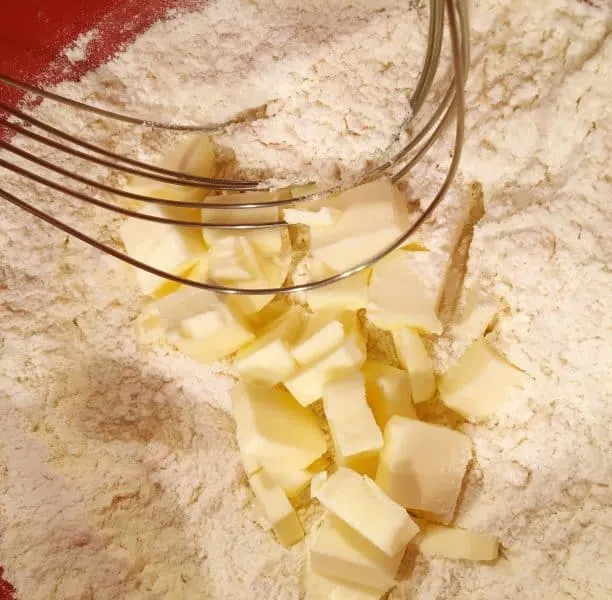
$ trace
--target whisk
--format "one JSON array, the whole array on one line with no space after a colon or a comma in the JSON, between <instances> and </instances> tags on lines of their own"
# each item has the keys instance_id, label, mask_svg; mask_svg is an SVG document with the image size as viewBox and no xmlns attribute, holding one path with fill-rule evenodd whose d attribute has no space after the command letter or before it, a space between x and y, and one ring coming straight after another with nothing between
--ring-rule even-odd
<instances>
[{"instance_id":1,"label":"whisk","mask_svg":"<svg viewBox=\"0 0 612 600\"><path fill-rule=\"evenodd\" d=\"M408 240L441 203L457 171L463 143L465 106L464 89L467 67L469 63L469 36L467 6L463 0L429 0L428 41L421 74L410 101L412 116L406 127L411 127L426 105L439 67L446 19L450 35L453 71L448 88L436 108L423 125L400 150L393 153L380 165L371 169L356 181L340 184L312 193L305 193L289 199L262 202L224 203L223 196L216 196L217 202L206 202L206 208L239 210L288 206L334 194L385 175L396 183L405 177L439 138L454 117L456 122L453 154L445 178L434 197L401 237L361 263L328 277L298 285L246 289L198 281L157 269L93 238L0 187L0 197L63 231L100 250L139 269L177 283L225 294L269 295L301 292L331 284L363 271L405 244ZM241 192L258 191L276 191L263 181L198 177L148 164L114 153L50 125L12 106L0 102L0 109L13 118L0 122L0 126L61 152L110 169L164 183L210 190ZM205 223L166 218L136 212L73 189L0 157L0 166L20 176L84 202L132 217L170 225L229 230L249 230L288 226L283 220L261 223ZM213 133L227 125L205 126L167 124L118 113L72 100L0 74L0 83L20 89L26 92L124 123L179 132ZM70 180L107 193L137 201L182 207L202 208L202 203L161 199L114 188L63 168L22 149L9 141L0 140L2 149Z\"/></svg>"}]
</instances>

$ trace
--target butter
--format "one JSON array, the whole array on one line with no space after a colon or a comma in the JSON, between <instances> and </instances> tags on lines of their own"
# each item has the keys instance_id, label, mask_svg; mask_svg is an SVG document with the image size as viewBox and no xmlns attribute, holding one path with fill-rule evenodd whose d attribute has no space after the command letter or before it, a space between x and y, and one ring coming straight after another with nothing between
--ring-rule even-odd
<instances>
[{"instance_id":1,"label":"butter","mask_svg":"<svg viewBox=\"0 0 612 600\"><path fill-rule=\"evenodd\" d=\"M331 207L342 212L333 226L323 225L310 227L311 253L314 259L322 262L336 272L343 271L368 259L385 248L403 235L407 228L408 212L403 194L387 179L379 179L345 191L326 200Z\"/></svg>"},{"instance_id":2,"label":"butter","mask_svg":"<svg viewBox=\"0 0 612 600\"><path fill-rule=\"evenodd\" d=\"M416 419L416 413L412 401L412 394L410 377L406 372L391 366L374 361L366 361L363 368L366 390L367 400L379 427L382 431L391 417L397 415Z\"/></svg>"},{"instance_id":3,"label":"butter","mask_svg":"<svg viewBox=\"0 0 612 600\"><path fill-rule=\"evenodd\" d=\"M392 334L396 350L401 366L409 373L412 393L412 400L416 404L430 400L436 392L436 385L432 361L419 334L411 328L405 327L394 330Z\"/></svg>"},{"instance_id":4,"label":"butter","mask_svg":"<svg viewBox=\"0 0 612 600\"><path fill-rule=\"evenodd\" d=\"M368 269L334 283L306 292L306 299L309 306L313 311L339 311L344 310L357 311L366 307L368 302L367 293L369 274ZM310 270L310 281L318 281L330 277L336 273L322 264L314 262Z\"/></svg>"},{"instance_id":5,"label":"butter","mask_svg":"<svg viewBox=\"0 0 612 600\"><path fill-rule=\"evenodd\" d=\"M373 267L369 287L368 319L379 328L388 330L403 326L408 326L430 333L440 334L443 328L435 309L435 299L429 295L423 283L411 266L410 252L401 250L382 260Z\"/></svg>"},{"instance_id":6,"label":"butter","mask_svg":"<svg viewBox=\"0 0 612 600\"><path fill-rule=\"evenodd\" d=\"M328 226L337 222L342 214L340 210L330 207L322 207L317 210L307 210L291 208L283 210L284 221L290 224L299 224L309 226Z\"/></svg>"},{"instance_id":7,"label":"butter","mask_svg":"<svg viewBox=\"0 0 612 600\"><path fill-rule=\"evenodd\" d=\"M201 221L213 224L256 224L279 221L280 213L279 208L274 206L266 207L265 203L281 199L289 195L282 192L247 192L245 193L227 194L211 197L205 201L201 214ZM271 256L281 252L283 244L282 238L285 227L275 227L238 231L204 228L201 233L207 245L213 246L230 237L239 236L244 236L259 254ZM260 203L264 205L260 208L243 209L239 208L230 209L206 208L206 202L227 204Z\"/></svg>"},{"instance_id":8,"label":"butter","mask_svg":"<svg viewBox=\"0 0 612 600\"><path fill-rule=\"evenodd\" d=\"M366 354L365 343L360 331L354 330L345 340L340 347L301 370L283 383L302 406L308 406L322 397L324 384L334 377L339 376L351 370L359 369L365 360Z\"/></svg>"},{"instance_id":9,"label":"butter","mask_svg":"<svg viewBox=\"0 0 612 600\"><path fill-rule=\"evenodd\" d=\"M335 448L337 465L348 467L358 472L375 477L378 455L383 443L383 437L381 431L367 402L364 376L357 371L325 383L323 390L323 406Z\"/></svg>"},{"instance_id":10,"label":"butter","mask_svg":"<svg viewBox=\"0 0 612 600\"><path fill-rule=\"evenodd\" d=\"M300 541L304 536L304 531L301 522L283 490L270 479L264 472L253 474L249 479L249 483L252 490L263 509L266 518L270 523L280 543L288 547Z\"/></svg>"},{"instance_id":11,"label":"butter","mask_svg":"<svg viewBox=\"0 0 612 600\"><path fill-rule=\"evenodd\" d=\"M495 352L484 338L480 338L472 344L455 365L451 366L441 379L439 384L440 396L446 406L467 418L473 418L477 419L487 417L500 409L508 398L511 388L522 386L527 379L526 374L509 364Z\"/></svg>"},{"instance_id":12,"label":"butter","mask_svg":"<svg viewBox=\"0 0 612 600\"><path fill-rule=\"evenodd\" d=\"M197 228L176 226L152 222L132 217L124 222L120 229L120 235L128 255L132 258L157 269L182 277L193 267L199 256L206 251ZM172 219L189 220L197 221L197 211L193 209L185 209L149 204L137 211L141 214ZM143 294L152 295L168 284L167 280L137 268L135 274L137 282Z\"/></svg>"},{"instance_id":13,"label":"butter","mask_svg":"<svg viewBox=\"0 0 612 600\"><path fill-rule=\"evenodd\" d=\"M313 315L309 320L299 340L298 339L290 350L291 354L297 363L301 365L305 365L313 362L340 346L345 338L345 331L343 323L339 320L330 318L326 316Z\"/></svg>"},{"instance_id":14,"label":"butter","mask_svg":"<svg viewBox=\"0 0 612 600\"><path fill-rule=\"evenodd\" d=\"M357 532L332 513L325 518L311 549L311 566L314 573L364 587L383 593L395 585L394 579L404 554L404 549L399 550L394 556L390 557L380 550Z\"/></svg>"},{"instance_id":15,"label":"butter","mask_svg":"<svg viewBox=\"0 0 612 600\"><path fill-rule=\"evenodd\" d=\"M206 335L195 337L185 337L171 332L167 337L168 341L180 351L198 361L204 363L224 358L232 354L254 339L254 334L241 319L226 306L220 304L212 311L217 313L217 317L207 316L210 322L219 320L223 321L224 326L211 331L207 324L199 330L197 326L202 324L190 317L181 321L180 329L184 332L195 333L201 332Z\"/></svg>"},{"instance_id":16,"label":"butter","mask_svg":"<svg viewBox=\"0 0 612 600\"><path fill-rule=\"evenodd\" d=\"M371 588L364 587L315 573L311 570L307 573L306 582L306 600L379 600L383 594L379 591Z\"/></svg>"},{"instance_id":17,"label":"butter","mask_svg":"<svg viewBox=\"0 0 612 600\"><path fill-rule=\"evenodd\" d=\"M499 549L499 543L496 537L484 534L480 534L457 528L453 528L418 520L420 532L414 541L421 553L427 556L433 556L459 560L490 561L497 559Z\"/></svg>"},{"instance_id":18,"label":"butter","mask_svg":"<svg viewBox=\"0 0 612 600\"><path fill-rule=\"evenodd\" d=\"M220 311L214 310L210 310L187 318L181 321L180 327L180 331L185 337L194 338L202 338L218 332L224 328L226 323Z\"/></svg>"},{"instance_id":19,"label":"butter","mask_svg":"<svg viewBox=\"0 0 612 600\"><path fill-rule=\"evenodd\" d=\"M383 491L391 498L406 508L426 511L439 515L447 521L451 519L454 512L462 481L472 456L472 441L462 433L440 426L398 416L394 416L388 422L384 432L384 445L380 455L376 481Z\"/></svg>"},{"instance_id":20,"label":"butter","mask_svg":"<svg viewBox=\"0 0 612 600\"><path fill-rule=\"evenodd\" d=\"M349 469L340 467L316 492L315 496L328 510L387 556L393 558L399 552L403 553L408 543L419 531L418 527L410 517L404 508L387 496L369 477L361 475Z\"/></svg>"},{"instance_id":21,"label":"butter","mask_svg":"<svg viewBox=\"0 0 612 600\"><path fill-rule=\"evenodd\" d=\"M241 452L256 458L264 465L281 472L290 472L306 468L327 451L325 437L320 429L314 413L298 404L286 391L276 388L267 388L251 384L237 383L232 392L232 410L237 426L237 436Z\"/></svg>"},{"instance_id":22,"label":"butter","mask_svg":"<svg viewBox=\"0 0 612 600\"><path fill-rule=\"evenodd\" d=\"M271 324L266 332L249 345L236 354L234 358L234 365L244 380L272 387L290 376L297 367L296 363L290 352L290 344L297 337L303 326L303 318L298 309L294 309L281 316L276 323Z\"/></svg>"}]
</instances>

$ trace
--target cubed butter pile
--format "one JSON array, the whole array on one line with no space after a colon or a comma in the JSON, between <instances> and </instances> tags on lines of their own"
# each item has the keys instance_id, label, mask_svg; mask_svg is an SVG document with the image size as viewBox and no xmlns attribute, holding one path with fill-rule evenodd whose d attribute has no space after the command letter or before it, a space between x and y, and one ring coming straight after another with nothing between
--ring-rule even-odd
<instances>
[{"instance_id":1,"label":"cubed butter pile","mask_svg":"<svg viewBox=\"0 0 612 600\"><path fill-rule=\"evenodd\" d=\"M136 281L149 300L139 328L142 339L161 340L200 362L231 359L240 380L232 391L232 408L242 463L255 499L281 544L289 547L303 539L306 532L297 512L307 502L317 500L326 511L310 545L309 598L378 599L394 586L406 548L412 543L426 556L485 561L495 560L499 544L494 537L449 527L472 454L471 440L459 431L418 420L418 406L439 396L446 406L468 419L484 418L501 408L511 388L522 385L525 374L507 363L481 336L437 382L425 337L443 331L432 298L411 265L410 248L403 248L369 269L340 282L306 293L306 304L298 305L272 295L228 296L171 283L139 271ZM121 234L128 254L158 269L204 281L245 288L282 286L289 273L292 257L290 226L310 227L312 279L326 278L373 255L402 235L409 217L402 194L387 180L381 179L322 200L282 210L275 207L224 210L206 205L221 199L198 190L137 180L129 189L164 199L202 202L202 209L149 205L139 209L147 214L210 223L261 223L285 218L287 225L274 229L236 231L161 225L128 218ZM196 136L162 164L198 176L215 176L214 152L208 139ZM368 356L359 311L376 327L391 332L399 365L384 364ZM267 202L293 197L290 191L223 195L227 203Z\"/></svg>"}]
</instances>

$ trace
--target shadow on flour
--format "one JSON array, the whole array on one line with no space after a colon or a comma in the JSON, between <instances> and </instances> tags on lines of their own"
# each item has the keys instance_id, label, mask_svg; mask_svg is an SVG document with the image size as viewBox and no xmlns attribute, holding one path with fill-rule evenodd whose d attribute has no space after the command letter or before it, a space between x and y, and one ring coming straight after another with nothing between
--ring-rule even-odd
<instances>
[{"instance_id":1,"label":"shadow on flour","mask_svg":"<svg viewBox=\"0 0 612 600\"><path fill-rule=\"evenodd\" d=\"M107 357L95 357L67 373L67 393L53 403L54 439L74 451L58 455L52 467L68 482L70 488L87 499L82 503L89 533L80 536L78 552L88 554L105 577L94 577L91 570L78 570L67 579L78 582L94 598L120 597L129 600L176 597L216 599L210 583L214 574L209 572L194 522L214 518L223 490L211 492L210 487L218 487L212 477L209 483L193 467L195 455L199 465L206 465L233 451L234 426L230 417L220 409L188 396L179 384L135 361L126 363ZM62 514L58 513L49 525L55 532L68 530ZM219 466L232 477L230 465ZM204 516L194 514L201 509Z\"/></svg>"}]
</instances>

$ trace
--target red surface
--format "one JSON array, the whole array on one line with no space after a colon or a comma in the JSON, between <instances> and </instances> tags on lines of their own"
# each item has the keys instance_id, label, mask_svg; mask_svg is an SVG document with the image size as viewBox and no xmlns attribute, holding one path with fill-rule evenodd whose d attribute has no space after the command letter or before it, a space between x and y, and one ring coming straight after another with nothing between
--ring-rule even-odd
<instances>
[{"instance_id":1,"label":"red surface","mask_svg":"<svg viewBox=\"0 0 612 600\"><path fill-rule=\"evenodd\" d=\"M87 71L104 62L124 44L132 39L165 13L170 8L177 7L188 8L198 4L200 0L7 0L2 2L0 22L0 72L26 82L46 85L68 79L77 79ZM87 61L73 65L60 53L81 33L97 27L99 33L88 47ZM18 103L23 94L0 83L0 99L11 104ZM0 578L0 600L12 600L11 587Z\"/></svg>"}]
</instances>

